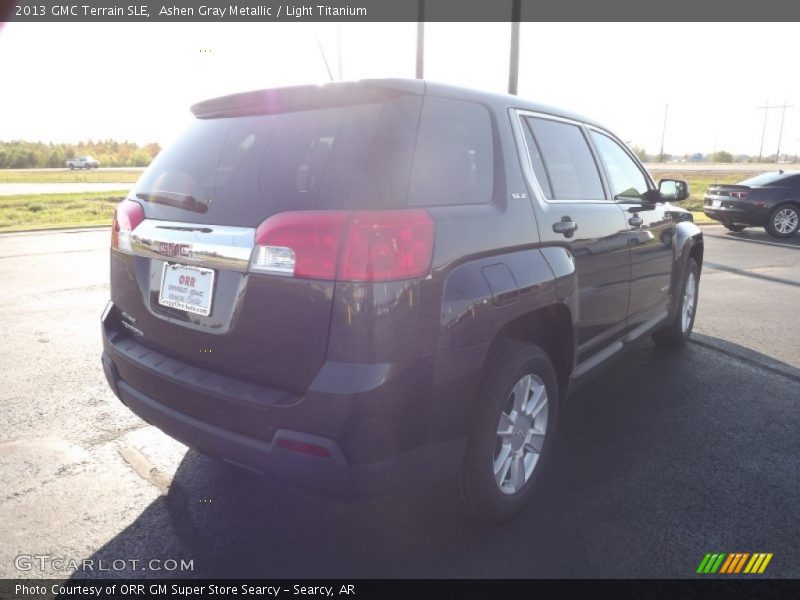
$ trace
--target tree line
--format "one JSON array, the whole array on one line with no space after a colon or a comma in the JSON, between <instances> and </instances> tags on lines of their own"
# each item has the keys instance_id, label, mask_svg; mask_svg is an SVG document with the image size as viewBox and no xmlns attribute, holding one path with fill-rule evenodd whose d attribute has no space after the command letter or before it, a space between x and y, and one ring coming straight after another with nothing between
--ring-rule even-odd
<instances>
[{"instance_id":1,"label":"tree line","mask_svg":"<svg viewBox=\"0 0 800 600\"><path fill-rule=\"evenodd\" d=\"M90 141L83 141L76 144L33 142L16 140L12 141L0 141L0 168L51 168L64 167L66 159L89 155L97 159L103 167L143 167L148 165L161 149L158 143L153 143L143 146L130 142L120 142L112 140Z\"/></svg>"},{"instance_id":2,"label":"tree line","mask_svg":"<svg viewBox=\"0 0 800 600\"><path fill-rule=\"evenodd\" d=\"M759 162L764 163L787 162L796 163L798 156L794 155L783 153L778 157L774 154L758 157L753 155L741 154L736 154L723 150L716 151L708 154L698 153L679 155L674 155L666 153L662 155L657 153L653 154L647 152L641 147L634 145L629 147L642 162L670 162L676 159L683 162L733 163L746 163Z\"/></svg>"}]
</instances>

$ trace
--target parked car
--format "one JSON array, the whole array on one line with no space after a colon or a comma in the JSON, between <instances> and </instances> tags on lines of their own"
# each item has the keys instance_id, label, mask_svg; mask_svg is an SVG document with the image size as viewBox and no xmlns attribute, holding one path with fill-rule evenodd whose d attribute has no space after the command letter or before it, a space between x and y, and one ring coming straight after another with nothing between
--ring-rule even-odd
<instances>
[{"instance_id":1,"label":"parked car","mask_svg":"<svg viewBox=\"0 0 800 600\"><path fill-rule=\"evenodd\" d=\"M415 80L375 80L257 91L208 100L191 107L196 121L177 143L160 154L116 210L111 237L111 298L102 316L103 366L111 390L136 414L186 444L234 464L303 485L354 496L443 483L471 515L494 522L514 515L535 494L553 449L560 408L571 391L635 340L651 334L659 345L684 345L693 327L703 253L703 236L688 212L667 202L689 197L684 181L662 180L657 187L644 167L616 136L593 121L516 97L474 91Z\"/></svg>"},{"instance_id":2,"label":"parked car","mask_svg":"<svg viewBox=\"0 0 800 600\"><path fill-rule=\"evenodd\" d=\"M738 232L749 226L764 227L768 234L777 238L787 238L795 234L800 226L800 171L786 171L780 170L776 172L766 172L730 185L715 185L708 188L704 201L704 213L711 218L718 221L731 231Z\"/></svg>"},{"instance_id":3,"label":"parked car","mask_svg":"<svg viewBox=\"0 0 800 600\"><path fill-rule=\"evenodd\" d=\"M95 169L99 167L99 162L91 156L86 156L82 157L76 158L66 160L66 166L73 170L77 168L87 169L95 168Z\"/></svg>"}]
</instances>

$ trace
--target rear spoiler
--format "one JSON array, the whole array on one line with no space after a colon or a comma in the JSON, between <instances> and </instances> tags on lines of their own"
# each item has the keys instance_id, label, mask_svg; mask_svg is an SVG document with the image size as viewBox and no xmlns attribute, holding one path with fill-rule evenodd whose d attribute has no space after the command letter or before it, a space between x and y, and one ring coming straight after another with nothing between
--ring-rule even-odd
<instances>
[{"instance_id":1,"label":"rear spoiler","mask_svg":"<svg viewBox=\"0 0 800 600\"><path fill-rule=\"evenodd\" d=\"M746 185L732 184L711 184L708 189L712 189L721 190L723 189L727 191L736 190L749 190L752 188Z\"/></svg>"},{"instance_id":2,"label":"rear spoiler","mask_svg":"<svg viewBox=\"0 0 800 600\"><path fill-rule=\"evenodd\" d=\"M202 101L193 105L190 110L196 117L205 119L214 118L273 114L385 101L407 94L419 95L425 93L425 83L420 80L385 79L339 82L321 85L305 85L259 90L229 95Z\"/></svg>"}]
</instances>

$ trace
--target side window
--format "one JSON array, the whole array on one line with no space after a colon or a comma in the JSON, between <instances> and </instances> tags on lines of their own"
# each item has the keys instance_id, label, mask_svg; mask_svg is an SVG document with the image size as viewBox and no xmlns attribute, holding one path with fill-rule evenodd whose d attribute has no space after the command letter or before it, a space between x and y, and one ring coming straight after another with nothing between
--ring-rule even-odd
<instances>
[{"instance_id":1,"label":"side window","mask_svg":"<svg viewBox=\"0 0 800 600\"><path fill-rule=\"evenodd\" d=\"M533 156L534 170L547 198L557 200L605 200L605 195L598 169L588 144L580 127L569 123L534 117L526 117L525 120L532 131L536 150L541 154L539 158ZM536 161L541 159L542 165L537 168ZM542 170L547 177L541 177Z\"/></svg>"},{"instance_id":2,"label":"side window","mask_svg":"<svg viewBox=\"0 0 800 600\"><path fill-rule=\"evenodd\" d=\"M522 128L535 176L541 187L546 198L553 199L553 195L551 190L549 178L546 171L539 147L534 138L527 119L525 120Z\"/></svg>"},{"instance_id":3,"label":"side window","mask_svg":"<svg viewBox=\"0 0 800 600\"><path fill-rule=\"evenodd\" d=\"M491 200L493 189L494 165L492 127L489 113L485 107L475 103L429 96L424 99L409 189L408 206L426 206L487 203Z\"/></svg>"},{"instance_id":4,"label":"side window","mask_svg":"<svg viewBox=\"0 0 800 600\"><path fill-rule=\"evenodd\" d=\"M601 133L592 131L591 135L607 171L614 198L624 198L639 199L648 189L647 179L638 166L623 148L611 138Z\"/></svg>"}]
</instances>

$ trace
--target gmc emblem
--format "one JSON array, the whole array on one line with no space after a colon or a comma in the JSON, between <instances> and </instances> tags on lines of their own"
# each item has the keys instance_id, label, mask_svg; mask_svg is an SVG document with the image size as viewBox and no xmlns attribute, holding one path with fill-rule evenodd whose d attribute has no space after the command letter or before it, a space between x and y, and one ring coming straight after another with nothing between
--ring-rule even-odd
<instances>
[{"instance_id":1,"label":"gmc emblem","mask_svg":"<svg viewBox=\"0 0 800 600\"><path fill-rule=\"evenodd\" d=\"M189 244L166 242L159 242L159 253L168 256L174 256L191 257L191 245Z\"/></svg>"}]
</instances>

